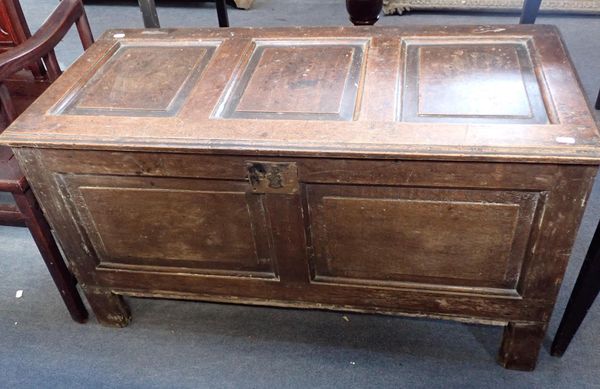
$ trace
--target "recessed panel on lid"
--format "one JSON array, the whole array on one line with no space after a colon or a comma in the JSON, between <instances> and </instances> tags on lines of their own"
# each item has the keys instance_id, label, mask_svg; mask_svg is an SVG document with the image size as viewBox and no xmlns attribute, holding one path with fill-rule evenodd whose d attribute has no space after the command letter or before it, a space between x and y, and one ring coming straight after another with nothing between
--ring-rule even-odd
<instances>
[{"instance_id":1,"label":"recessed panel on lid","mask_svg":"<svg viewBox=\"0 0 600 389\"><path fill-rule=\"evenodd\" d=\"M363 61L366 41L321 41L258 41L245 69L237 82L231 85L216 113L216 117L231 118L296 119L305 120L352 120L357 102L360 77Z\"/></svg>"},{"instance_id":2,"label":"recessed panel on lid","mask_svg":"<svg viewBox=\"0 0 600 389\"><path fill-rule=\"evenodd\" d=\"M404 42L405 56L404 88L400 115L402 121L422 121L496 123L546 123L548 118L526 41L503 43L472 41L441 43L437 39L436 43L413 41Z\"/></svg>"},{"instance_id":3,"label":"recessed panel on lid","mask_svg":"<svg viewBox=\"0 0 600 389\"><path fill-rule=\"evenodd\" d=\"M137 44L122 43L118 45L100 66L94 69L58 107L57 113L83 115L153 116L172 116L177 113L211 57L218 43L214 42L197 43L199 42L157 43L148 42Z\"/></svg>"}]
</instances>

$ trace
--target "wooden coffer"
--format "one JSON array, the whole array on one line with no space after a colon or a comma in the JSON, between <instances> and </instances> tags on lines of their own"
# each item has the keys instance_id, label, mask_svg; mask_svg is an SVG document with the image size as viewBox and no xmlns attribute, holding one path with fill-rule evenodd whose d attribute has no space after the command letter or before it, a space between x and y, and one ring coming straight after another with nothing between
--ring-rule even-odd
<instances>
[{"instance_id":1,"label":"wooden coffer","mask_svg":"<svg viewBox=\"0 0 600 389\"><path fill-rule=\"evenodd\" d=\"M506 367L533 369L600 159L599 134L557 31L549 26L468 26L460 27L137 30L109 31L0 137L13 148L99 321L105 324L126 325L130 316L121 295L171 298L437 317L507 326L499 358Z\"/></svg>"}]
</instances>

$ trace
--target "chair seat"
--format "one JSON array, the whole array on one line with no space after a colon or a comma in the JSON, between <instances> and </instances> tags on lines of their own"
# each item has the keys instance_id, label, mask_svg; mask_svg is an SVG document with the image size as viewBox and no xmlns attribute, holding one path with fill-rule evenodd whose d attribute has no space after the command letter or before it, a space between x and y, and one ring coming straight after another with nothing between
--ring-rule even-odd
<instances>
[{"instance_id":1,"label":"chair seat","mask_svg":"<svg viewBox=\"0 0 600 389\"><path fill-rule=\"evenodd\" d=\"M10 148L5 146L0 146L0 192L22 193L28 189L28 184Z\"/></svg>"}]
</instances>

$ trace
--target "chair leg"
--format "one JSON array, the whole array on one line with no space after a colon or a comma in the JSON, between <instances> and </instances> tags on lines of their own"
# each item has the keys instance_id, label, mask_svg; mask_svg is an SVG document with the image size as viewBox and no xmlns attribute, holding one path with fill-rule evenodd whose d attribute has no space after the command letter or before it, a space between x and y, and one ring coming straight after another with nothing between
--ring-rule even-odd
<instances>
[{"instance_id":1,"label":"chair leg","mask_svg":"<svg viewBox=\"0 0 600 389\"><path fill-rule=\"evenodd\" d=\"M554 356L562 356L568 347L571 341L600 291L600 223L597 228L576 282L564 314L551 347L551 354Z\"/></svg>"},{"instance_id":2,"label":"chair leg","mask_svg":"<svg viewBox=\"0 0 600 389\"><path fill-rule=\"evenodd\" d=\"M5 226L26 227L25 223L25 219L23 215L15 205L9 204L0 204L0 226Z\"/></svg>"},{"instance_id":3,"label":"chair leg","mask_svg":"<svg viewBox=\"0 0 600 389\"><path fill-rule=\"evenodd\" d=\"M83 13L76 23L76 27L84 50L87 50L94 42L93 34L91 30L87 16L87 14Z\"/></svg>"},{"instance_id":4,"label":"chair leg","mask_svg":"<svg viewBox=\"0 0 600 389\"><path fill-rule=\"evenodd\" d=\"M137 0L142 13L145 28L160 28L160 24L155 4L155 0Z\"/></svg>"},{"instance_id":5,"label":"chair leg","mask_svg":"<svg viewBox=\"0 0 600 389\"><path fill-rule=\"evenodd\" d=\"M76 281L64 262L59 249L52 235L51 230L41 211L38 204L31 191L31 189L24 193L12 193L18 207L25 217L25 223L29 230L55 283L61 294L61 296L73 320L80 323L84 323L88 317L88 313L82 301L76 286Z\"/></svg>"},{"instance_id":6,"label":"chair leg","mask_svg":"<svg viewBox=\"0 0 600 389\"><path fill-rule=\"evenodd\" d=\"M598 95L595 105L595 108L596 110L600 110L600 89Z\"/></svg>"},{"instance_id":7,"label":"chair leg","mask_svg":"<svg viewBox=\"0 0 600 389\"><path fill-rule=\"evenodd\" d=\"M221 27L230 27L229 23L228 14L226 6L225 0L216 0L216 6L219 25Z\"/></svg>"},{"instance_id":8,"label":"chair leg","mask_svg":"<svg viewBox=\"0 0 600 389\"><path fill-rule=\"evenodd\" d=\"M348 13L350 21L355 25L374 25L379 19L383 4L383 0L346 0L346 9Z\"/></svg>"},{"instance_id":9,"label":"chair leg","mask_svg":"<svg viewBox=\"0 0 600 389\"><path fill-rule=\"evenodd\" d=\"M17 117L15 109L8 89L4 83L0 83L0 108L3 114L6 119L8 124L12 123Z\"/></svg>"},{"instance_id":10,"label":"chair leg","mask_svg":"<svg viewBox=\"0 0 600 389\"><path fill-rule=\"evenodd\" d=\"M520 24L534 24L538 14L542 0L524 0L524 3L520 19Z\"/></svg>"}]
</instances>

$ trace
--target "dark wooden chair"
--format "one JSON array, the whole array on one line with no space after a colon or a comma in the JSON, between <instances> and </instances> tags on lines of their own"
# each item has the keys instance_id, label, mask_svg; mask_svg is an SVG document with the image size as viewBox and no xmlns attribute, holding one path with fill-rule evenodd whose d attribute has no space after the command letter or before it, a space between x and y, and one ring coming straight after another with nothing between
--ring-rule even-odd
<instances>
[{"instance_id":1,"label":"dark wooden chair","mask_svg":"<svg viewBox=\"0 0 600 389\"><path fill-rule=\"evenodd\" d=\"M81 0L62 0L52 14L34 35L16 47L0 54L0 106L3 124L0 128L1 133L33 99L62 73L54 53L54 48L61 41L72 25L76 25L84 50L93 43L93 38ZM76 288L76 280L70 272L52 235L51 230L33 194L10 149L0 145L0 191L10 193L15 201L16 205L8 204L0 205L0 225L26 226L29 230L73 319L78 322L85 322L88 316L87 311ZM39 77L27 76L27 68L36 63L42 64Z\"/></svg>"},{"instance_id":2,"label":"dark wooden chair","mask_svg":"<svg viewBox=\"0 0 600 389\"><path fill-rule=\"evenodd\" d=\"M551 355L559 357L563 355L568 347L584 319L588 311L593 304L600 291L600 223L597 227L576 282L560 324L551 347Z\"/></svg>"},{"instance_id":3,"label":"dark wooden chair","mask_svg":"<svg viewBox=\"0 0 600 389\"><path fill-rule=\"evenodd\" d=\"M160 24L157 11L156 9L155 0L138 0L139 5L142 12L143 19L145 28L160 28ZM227 9L225 0L215 0L218 19L219 27L229 27L229 22Z\"/></svg>"},{"instance_id":4,"label":"dark wooden chair","mask_svg":"<svg viewBox=\"0 0 600 389\"><path fill-rule=\"evenodd\" d=\"M520 18L520 24L534 24L540 9L541 4L542 0L524 0L523 6Z\"/></svg>"}]
</instances>

